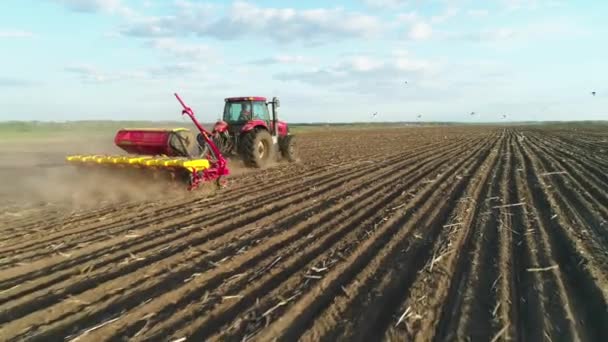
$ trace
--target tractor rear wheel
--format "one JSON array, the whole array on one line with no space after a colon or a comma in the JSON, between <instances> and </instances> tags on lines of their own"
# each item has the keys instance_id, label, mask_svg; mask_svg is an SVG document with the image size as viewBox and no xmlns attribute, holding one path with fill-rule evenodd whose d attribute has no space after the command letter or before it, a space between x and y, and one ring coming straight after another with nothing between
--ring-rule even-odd
<instances>
[{"instance_id":1,"label":"tractor rear wheel","mask_svg":"<svg viewBox=\"0 0 608 342\"><path fill-rule=\"evenodd\" d=\"M295 136L291 135L288 135L281 139L279 144L282 156L284 159L290 162L294 162L296 159L296 141Z\"/></svg>"},{"instance_id":2,"label":"tractor rear wheel","mask_svg":"<svg viewBox=\"0 0 608 342\"><path fill-rule=\"evenodd\" d=\"M268 131L262 129L251 131L245 134L241 142L242 146L241 151L242 157L246 165L253 167L264 168L272 160L273 154L273 142L272 137Z\"/></svg>"}]
</instances>

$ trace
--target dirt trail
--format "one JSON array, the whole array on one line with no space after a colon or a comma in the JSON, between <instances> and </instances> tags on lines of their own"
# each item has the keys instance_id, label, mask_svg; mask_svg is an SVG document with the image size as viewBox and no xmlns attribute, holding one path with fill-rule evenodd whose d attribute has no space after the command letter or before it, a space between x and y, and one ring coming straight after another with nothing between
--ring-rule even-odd
<instances>
[{"instance_id":1,"label":"dirt trail","mask_svg":"<svg viewBox=\"0 0 608 342\"><path fill-rule=\"evenodd\" d=\"M75 193L71 174L62 167L58 148L47 153L40 168L59 178L47 177L47 190L4 202L0 223L0 340L175 340L186 337L190 340L388 340L608 340L608 233L608 160L605 155L607 133L593 128L577 130L517 127L431 127L357 131L357 139L352 139L352 132L306 133L300 136L300 162L258 170L236 168L225 190L189 194L127 180L93 179L104 184L101 192L81 185L82 197ZM5 166L14 156L3 156L1 173L18 175L19 165ZM3 201L13 190L4 188ZM27 189L44 186L34 182Z\"/></svg>"}]
</instances>

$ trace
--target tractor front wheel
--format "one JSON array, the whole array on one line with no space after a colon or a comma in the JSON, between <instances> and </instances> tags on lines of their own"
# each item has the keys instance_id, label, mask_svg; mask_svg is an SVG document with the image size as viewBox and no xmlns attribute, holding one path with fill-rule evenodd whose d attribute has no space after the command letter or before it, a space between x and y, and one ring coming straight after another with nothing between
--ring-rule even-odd
<instances>
[{"instance_id":1,"label":"tractor front wheel","mask_svg":"<svg viewBox=\"0 0 608 342\"><path fill-rule=\"evenodd\" d=\"M241 151L243 160L248 166L260 168L266 167L272 159L273 151L273 144L272 137L268 131L262 129L260 130L254 130L244 135L243 139L241 141L242 146Z\"/></svg>"}]
</instances>

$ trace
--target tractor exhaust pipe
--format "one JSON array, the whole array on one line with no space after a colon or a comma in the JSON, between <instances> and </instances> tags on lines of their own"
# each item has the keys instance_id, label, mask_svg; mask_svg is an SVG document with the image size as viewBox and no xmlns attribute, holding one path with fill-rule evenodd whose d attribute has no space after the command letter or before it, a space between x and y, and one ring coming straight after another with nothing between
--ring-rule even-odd
<instances>
[{"instance_id":1,"label":"tractor exhaust pipe","mask_svg":"<svg viewBox=\"0 0 608 342\"><path fill-rule=\"evenodd\" d=\"M278 127L277 120L278 122L277 113L278 109L280 105L280 101L277 97L273 97L271 104L272 104L272 110L273 130L273 135L278 138Z\"/></svg>"}]
</instances>

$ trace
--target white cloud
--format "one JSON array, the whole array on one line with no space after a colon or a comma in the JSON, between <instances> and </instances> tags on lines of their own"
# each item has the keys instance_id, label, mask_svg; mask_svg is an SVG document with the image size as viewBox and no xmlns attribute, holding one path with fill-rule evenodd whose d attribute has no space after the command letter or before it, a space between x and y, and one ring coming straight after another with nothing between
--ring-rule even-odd
<instances>
[{"instance_id":1,"label":"white cloud","mask_svg":"<svg viewBox=\"0 0 608 342\"><path fill-rule=\"evenodd\" d=\"M511 28L497 28L495 29L482 29L478 31L470 32L441 32L442 38L450 40L461 40L477 42L497 42L509 40L517 37L521 36L522 32Z\"/></svg>"},{"instance_id":2,"label":"white cloud","mask_svg":"<svg viewBox=\"0 0 608 342\"><path fill-rule=\"evenodd\" d=\"M115 81L124 79L128 79L125 74L104 72L92 66L88 65L77 65L66 67L64 70L69 73L75 74L82 82L87 83L103 83Z\"/></svg>"},{"instance_id":3,"label":"white cloud","mask_svg":"<svg viewBox=\"0 0 608 342\"><path fill-rule=\"evenodd\" d=\"M397 16L396 22L405 24L409 26L407 35L409 39L416 40L427 40L431 38L433 34L433 28L430 22L434 23L438 23L456 14L456 11L450 11L438 16L432 17L428 20L419 15L417 12L413 11L413 12L402 13Z\"/></svg>"},{"instance_id":4,"label":"white cloud","mask_svg":"<svg viewBox=\"0 0 608 342\"><path fill-rule=\"evenodd\" d=\"M358 56L353 58L346 62L347 67L348 67L355 71L360 72L367 72L380 69L385 64L383 61L375 59L365 56Z\"/></svg>"},{"instance_id":5,"label":"white cloud","mask_svg":"<svg viewBox=\"0 0 608 342\"><path fill-rule=\"evenodd\" d=\"M467 32L440 32L437 34L441 39L454 40L460 40L476 42L486 42L491 43L498 42L515 41L530 42L542 40L559 39L567 37L575 37L587 34L587 31L572 23L565 21L554 21L542 22L542 21L524 26L483 29L477 31Z\"/></svg>"},{"instance_id":6,"label":"white cloud","mask_svg":"<svg viewBox=\"0 0 608 342\"><path fill-rule=\"evenodd\" d=\"M56 2L64 5L71 10L78 12L105 12L113 14L117 14L121 15L128 16L134 15L134 13L128 6L124 4L122 0L52 0Z\"/></svg>"},{"instance_id":7,"label":"white cloud","mask_svg":"<svg viewBox=\"0 0 608 342\"><path fill-rule=\"evenodd\" d=\"M527 10L536 10L550 8L558 7L564 5L564 1L558 0L501 0L505 8L510 11Z\"/></svg>"},{"instance_id":8,"label":"white cloud","mask_svg":"<svg viewBox=\"0 0 608 342\"><path fill-rule=\"evenodd\" d=\"M431 25L423 21L420 21L414 24L413 24L409 31L408 36L410 39L417 40L426 40L432 37L433 31Z\"/></svg>"},{"instance_id":9,"label":"white cloud","mask_svg":"<svg viewBox=\"0 0 608 342\"><path fill-rule=\"evenodd\" d=\"M471 9L467 11L467 14L472 17L485 17L489 15L489 11L484 9Z\"/></svg>"},{"instance_id":10,"label":"white cloud","mask_svg":"<svg viewBox=\"0 0 608 342\"><path fill-rule=\"evenodd\" d=\"M0 87L28 87L33 86L39 84L36 82L32 81L23 79L4 77L0 77Z\"/></svg>"},{"instance_id":11,"label":"white cloud","mask_svg":"<svg viewBox=\"0 0 608 342\"><path fill-rule=\"evenodd\" d=\"M172 38L156 38L148 41L146 45L156 49L170 54L177 58L194 59L200 59L204 58L208 61L212 59L216 60L215 51L208 46L203 44L196 44L180 42Z\"/></svg>"},{"instance_id":12,"label":"white cloud","mask_svg":"<svg viewBox=\"0 0 608 342\"><path fill-rule=\"evenodd\" d=\"M302 65L308 64L315 63L315 60L311 58L299 55L278 55L272 57L255 60L249 63L251 64L260 65L284 64L304 64Z\"/></svg>"},{"instance_id":13,"label":"white cloud","mask_svg":"<svg viewBox=\"0 0 608 342\"><path fill-rule=\"evenodd\" d=\"M393 91L401 85L404 79L410 81L423 79L428 76L436 73L441 68L440 64L427 60L419 59L409 56L403 52L399 51L391 57L380 58L363 55L346 57L333 64L315 68L307 71L295 72L285 72L276 74L275 79L287 82L300 82L316 86L321 84L334 86L344 90L348 89L351 91L355 89L381 93L387 90Z\"/></svg>"},{"instance_id":14,"label":"white cloud","mask_svg":"<svg viewBox=\"0 0 608 342\"><path fill-rule=\"evenodd\" d=\"M384 25L377 17L337 8L329 9L325 8L298 10L291 8L264 8L246 2L236 1L228 8L225 15L219 15L210 6L198 6L192 11L184 11L184 6L195 6L190 3L183 2L175 14L161 17L153 17L141 18L132 21L120 31L125 35L144 37L179 36L195 35L200 36L209 36L224 40L232 40L245 37L266 38L279 42L286 43L296 41L323 42L337 39L356 38L368 38L378 34L383 31Z\"/></svg>"},{"instance_id":15,"label":"white cloud","mask_svg":"<svg viewBox=\"0 0 608 342\"><path fill-rule=\"evenodd\" d=\"M27 38L32 37L35 35L31 32L22 30L6 29L0 29L0 38Z\"/></svg>"},{"instance_id":16,"label":"white cloud","mask_svg":"<svg viewBox=\"0 0 608 342\"><path fill-rule=\"evenodd\" d=\"M417 21L422 20L421 19L417 12L414 11L410 11L412 12L401 13L397 15L397 22L413 23Z\"/></svg>"},{"instance_id":17,"label":"white cloud","mask_svg":"<svg viewBox=\"0 0 608 342\"><path fill-rule=\"evenodd\" d=\"M205 66L200 63L192 62L181 62L157 67L153 67L145 69L141 72L149 78L156 78L177 77L181 78L190 75L194 74L198 74L207 70Z\"/></svg>"},{"instance_id":18,"label":"white cloud","mask_svg":"<svg viewBox=\"0 0 608 342\"><path fill-rule=\"evenodd\" d=\"M183 0L174 0L174 5L183 13L187 12L192 13L196 13L205 12L217 8L217 6L213 4L205 2L199 2Z\"/></svg>"},{"instance_id":19,"label":"white cloud","mask_svg":"<svg viewBox=\"0 0 608 342\"><path fill-rule=\"evenodd\" d=\"M430 22L434 24L442 23L446 21L451 18L455 17L460 11L458 8L452 7L448 7L445 11L438 15L433 16L430 18Z\"/></svg>"},{"instance_id":20,"label":"white cloud","mask_svg":"<svg viewBox=\"0 0 608 342\"><path fill-rule=\"evenodd\" d=\"M398 48L390 52L390 54L394 57L407 57L411 55L409 51L402 48Z\"/></svg>"},{"instance_id":21,"label":"white cloud","mask_svg":"<svg viewBox=\"0 0 608 342\"><path fill-rule=\"evenodd\" d=\"M85 65L77 65L69 66L64 69L67 72L75 75L84 83L105 83L129 80L140 80L149 78L149 73L142 70L137 70L114 72L103 71L93 66L84 64Z\"/></svg>"},{"instance_id":22,"label":"white cloud","mask_svg":"<svg viewBox=\"0 0 608 342\"><path fill-rule=\"evenodd\" d=\"M89 84L99 84L132 80L147 81L157 79L165 79L174 77L181 78L197 74L206 70L200 63L190 62L181 62L160 66L143 68L132 70L103 70L97 67L87 64L74 65L63 68L65 72L75 75L81 82Z\"/></svg>"},{"instance_id":23,"label":"white cloud","mask_svg":"<svg viewBox=\"0 0 608 342\"><path fill-rule=\"evenodd\" d=\"M364 3L368 5L368 6L380 8L394 8L402 6L412 1L410 0L364 0Z\"/></svg>"},{"instance_id":24,"label":"white cloud","mask_svg":"<svg viewBox=\"0 0 608 342\"><path fill-rule=\"evenodd\" d=\"M418 60L403 56L396 59L394 63L395 63L395 68L400 71L411 72L427 71L431 71L434 66L431 62L424 60Z\"/></svg>"}]
</instances>

